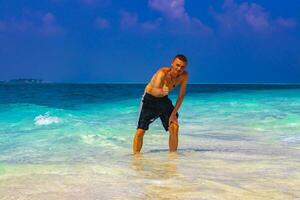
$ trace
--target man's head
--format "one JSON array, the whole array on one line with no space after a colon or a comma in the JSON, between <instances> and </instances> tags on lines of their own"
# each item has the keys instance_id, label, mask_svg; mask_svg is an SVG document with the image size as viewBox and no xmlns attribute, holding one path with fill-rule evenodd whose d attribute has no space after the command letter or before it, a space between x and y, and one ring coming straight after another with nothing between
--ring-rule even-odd
<instances>
[{"instance_id":1,"label":"man's head","mask_svg":"<svg viewBox=\"0 0 300 200\"><path fill-rule=\"evenodd\" d=\"M179 75L183 73L186 68L186 67L188 63L186 56L182 55L183 54L179 54L175 56L172 61L171 65L173 69L173 71L177 74L175 75Z\"/></svg>"}]
</instances>

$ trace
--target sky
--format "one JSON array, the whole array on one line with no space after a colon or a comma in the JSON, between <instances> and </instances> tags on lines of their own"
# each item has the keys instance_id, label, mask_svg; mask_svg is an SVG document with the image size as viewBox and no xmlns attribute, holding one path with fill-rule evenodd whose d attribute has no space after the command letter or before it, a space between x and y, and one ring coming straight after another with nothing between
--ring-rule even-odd
<instances>
[{"instance_id":1,"label":"sky","mask_svg":"<svg viewBox=\"0 0 300 200\"><path fill-rule=\"evenodd\" d=\"M187 56L189 63L187 70L189 74L189 83L300 83L300 0L276 0L272 1L260 0L113 0L0 0L0 80L7 80L21 78L31 78L42 79L49 82L65 82L92 83L113 82L146 83L160 67L168 67L176 54L183 54Z\"/></svg>"}]
</instances>

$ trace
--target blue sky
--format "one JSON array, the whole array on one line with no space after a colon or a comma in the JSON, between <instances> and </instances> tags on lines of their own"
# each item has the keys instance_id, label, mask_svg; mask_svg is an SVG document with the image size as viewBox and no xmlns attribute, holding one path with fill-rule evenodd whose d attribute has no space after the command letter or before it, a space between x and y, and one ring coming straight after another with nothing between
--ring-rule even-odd
<instances>
[{"instance_id":1,"label":"blue sky","mask_svg":"<svg viewBox=\"0 0 300 200\"><path fill-rule=\"evenodd\" d=\"M268 83L274 82L281 83L300 83L300 2L296 0L285 1L281 0L276 1L258 0L253 1L223 0L218 1L200 0L67 0L0 0L0 80L7 80L17 78L39 78L53 82L147 82L158 68L162 66L169 66L173 56L178 53L185 54L189 60L188 70L190 74L190 83Z\"/></svg>"}]
</instances>

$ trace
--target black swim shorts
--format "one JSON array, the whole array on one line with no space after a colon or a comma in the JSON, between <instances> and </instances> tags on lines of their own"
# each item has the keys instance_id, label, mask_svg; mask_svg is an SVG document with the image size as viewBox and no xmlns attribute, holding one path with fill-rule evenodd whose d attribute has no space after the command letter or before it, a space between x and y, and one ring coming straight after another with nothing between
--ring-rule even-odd
<instances>
[{"instance_id":1,"label":"black swim shorts","mask_svg":"<svg viewBox=\"0 0 300 200\"><path fill-rule=\"evenodd\" d=\"M149 128L149 124L159 117L160 118L165 130L168 131L170 114L171 115L172 114L174 107L171 100L167 96L161 97L156 97L148 93L144 93L140 107L139 118L138 122L137 127L144 130L148 130ZM178 117L178 113L176 113L177 119Z\"/></svg>"}]
</instances>

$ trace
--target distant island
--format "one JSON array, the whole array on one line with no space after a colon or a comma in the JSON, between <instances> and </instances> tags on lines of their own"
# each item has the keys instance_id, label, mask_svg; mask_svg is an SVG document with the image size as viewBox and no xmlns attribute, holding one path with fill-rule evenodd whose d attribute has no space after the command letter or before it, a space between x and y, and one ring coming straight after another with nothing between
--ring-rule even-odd
<instances>
[{"instance_id":1,"label":"distant island","mask_svg":"<svg viewBox=\"0 0 300 200\"><path fill-rule=\"evenodd\" d=\"M13 80L5 81L0 81L0 83L10 83L21 84L25 83L28 84L38 84L43 83L43 80L41 79L11 79Z\"/></svg>"}]
</instances>

